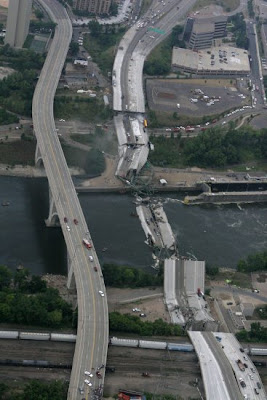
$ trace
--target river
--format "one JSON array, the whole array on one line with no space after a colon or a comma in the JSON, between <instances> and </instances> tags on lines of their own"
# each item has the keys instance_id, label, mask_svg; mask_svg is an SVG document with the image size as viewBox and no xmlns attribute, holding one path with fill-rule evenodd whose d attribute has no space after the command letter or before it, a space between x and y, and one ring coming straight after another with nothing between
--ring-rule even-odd
<instances>
[{"instance_id":1,"label":"river","mask_svg":"<svg viewBox=\"0 0 267 400\"><path fill-rule=\"evenodd\" d=\"M230 267L234 267L239 259L251 253L266 250L267 244L267 204L258 205L198 206L184 206L178 197L170 199L165 195L164 200L164 208L177 240L179 252L183 255L193 255L199 259L203 259L214 265ZM20 264L28 268L34 274L52 273L57 274L66 274L66 247L60 228L46 228L44 221L48 213L48 187L46 179L38 179L7 177L0 177L1 190L0 203L7 201L11 204L5 207L0 205L0 264L10 266L13 270ZM151 270L150 266L152 261L150 248L144 243L145 238L138 218L130 216L130 212L135 210L132 197L128 195L106 194L88 194L79 194L80 201L101 263L110 262L125 265L130 265ZM107 251L101 252L105 246Z\"/></svg>"}]
</instances>

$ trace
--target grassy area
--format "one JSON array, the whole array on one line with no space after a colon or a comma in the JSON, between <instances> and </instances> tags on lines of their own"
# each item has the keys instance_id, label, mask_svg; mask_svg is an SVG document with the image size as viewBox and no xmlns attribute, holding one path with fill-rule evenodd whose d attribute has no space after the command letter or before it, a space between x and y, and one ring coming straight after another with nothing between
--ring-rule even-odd
<instances>
[{"instance_id":1,"label":"grassy area","mask_svg":"<svg viewBox=\"0 0 267 400\"><path fill-rule=\"evenodd\" d=\"M247 168L251 168L252 172L253 170L258 171L262 171L267 172L267 161L261 160L252 160L254 161L249 161L244 164L237 165L235 166L231 166L231 169L236 172L243 172L247 173L248 172Z\"/></svg>"},{"instance_id":2,"label":"grassy area","mask_svg":"<svg viewBox=\"0 0 267 400\"><path fill-rule=\"evenodd\" d=\"M86 98L77 96L73 97L64 95L64 96L55 96L54 108L55 118L61 118L68 119L75 118L85 122L103 122L111 119L113 115L113 111L109 108L105 107L102 100L95 98Z\"/></svg>"},{"instance_id":3,"label":"grassy area","mask_svg":"<svg viewBox=\"0 0 267 400\"><path fill-rule=\"evenodd\" d=\"M142 3L140 14L141 16L145 14L148 9L151 5L152 4L152 0L143 0Z\"/></svg>"},{"instance_id":4,"label":"grassy area","mask_svg":"<svg viewBox=\"0 0 267 400\"><path fill-rule=\"evenodd\" d=\"M18 141L9 143L0 142L0 157L1 163L6 164L12 166L19 164L20 165L34 165L36 145L36 141Z\"/></svg>"},{"instance_id":5,"label":"grassy area","mask_svg":"<svg viewBox=\"0 0 267 400\"><path fill-rule=\"evenodd\" d=\"M198 0L193 8L193 10L198 10L203 9L203 8L213 4L220 6L222 6L223 9L228 12L236 9L240 4L240 0Z\"/></svg>"},{"instance_id":6,"label":"grassy area","mask_svg":"<svg viewBox=\"0 0 267 400\"><path fill-rule=\"evenodd\" d=\"M108 76L108 72L112 71L114 60L116 53L117 47L121 39L125 32L125 28L120 28L118 32L111 33L111 32L105 34L101 34L100 38L93 37L92 35L84 35L84 46L88 52L92 57L93 61L97 64L101 71L105 76Z\"/></svg>"},{"instance_id":7,"label":"grassy area","mask_svg":"<svg viewBox=\"0 0 267 400\"><path fill-rule=\"evenodd\" d=\"M152 128L171 127L182 126L202 124L204 121L203 122L203 117L197 117L182 115L177 115L179 114L174 112L156 111L150 111L148 112L149 120L149 127ZM214 119L218 117L216 116L218 115L208 116L207 120Z\"/></svg>"},{"instance_id":8,"label":"grassy area","mask_svg":"<svg viewBox=\"0 0 267 400\"><path fill-rule=\"evenodd\" d=\"M234 270L228 270L226 271L221 269L217 275L213 277L215 280L219 280L224 281L229 280L231 281L230 285L243 288L247 288L251 289L252 285L251 281L251 277L250 273L244 273L238 272Z\"/></svg>"},{"instance_id":9,"label":"grassy area","mask_svg":"<svg viewBox=\"0 0 267 400\"><path fill-rule=\"evenodd\" d=\"M165 75L169 73L171 69L172 49L171 40L170 36L167 38L152 50L152 51L147 58L144 65L144 73L150 75Z\"/></svg>"}]
</instances>

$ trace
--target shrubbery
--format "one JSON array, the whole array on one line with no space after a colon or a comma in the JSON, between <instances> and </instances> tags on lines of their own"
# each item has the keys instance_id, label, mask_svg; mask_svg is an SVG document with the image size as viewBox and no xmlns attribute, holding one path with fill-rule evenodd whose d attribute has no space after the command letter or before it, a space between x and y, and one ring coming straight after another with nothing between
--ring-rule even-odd
<instances>
[{"instance_id":1,"label":"shrubbery","mask_svg":"<svg viewBox=\"0 0 267 400\"><path fill-rule=\"evenodd\" d=\"M161 319L158 319L153 322L147 321L141 321L140 317L128 314L121 314L117 312L111 312L109 315L109 321L110 331L125 332L138 334L144 336L151 336L155 335L160 336L179 336L183 334L182 329L179 325L170 324L165 322Z\"/></svg>"},{"instance_id":2,"label":"shrubbery","mask_svg":"<svg viewBox=\"0 0 267 400\"><path fill-rule=\"evenodd\" d=\"M163 278L158 276L153 275L145 272L140 269L122 266L118 266L113 264L103 264L103 274L106 286L121 287L131 287L131 288L135 287L156 286L161 286L163 282Z\"/></svg>"},{"instance_id":3,"label":"shrubbery","mask_svg":"<svg viewBox=\"0 0 267 400\"><path fill-rule=\"evenodd\" d=\"M237 333L236 332L236 336L239 341L252 342L266 342L267 340L267 328L264 327L258 322L251 324L251 330L249 331L243 330Z\"/></svg>"},{"instance_id":4,"label":"shrubbery","mask_svg":"<svg viewBox=\"0 0 267 400\"><path fill-rule=\"evenodd\" d=\"M205 168L208 167L223 167L227 165L239 164L248 160L263 160L267 158L267 129L256 131L251 128L245 127L236 130L231 126L225 134L223 128L211 128L204 132L193 138L184 139L180 137L174 138L156 137L152 137L151 140L155 146L155 150L149 154L149 159L153 165L162 166L196 166Z\"/></svg>"},{"instance_id":5,"label":"shrubbery","mask_svg":"<svg viewBox=\"0 0 267 400\"><path fill-rule=\"evenodd\" d=\"M5 64L17 70L19 72L15 72L4 78L0 82L0 105L5 109L21 115L31 116L32 100L37 78L37 70L41 69L45 58L41 55L29 50L14 50L8 45L6 45L0 48L0 62ZM9 117L11 122L15 122L13 118ZM7 114L4 115L2 110L2 116L7 117Z\"/></svg>"},{"instance_id":6,"label":"shrubbery","mask_svg":"<svg viewBox=\"0 0 267 400\"><path fill-rule=\"evenodd\" d=\"M267 270L267 251L266 251L252 255L249 255L246 260L241 260L239 261L237 266L237 270L241 272L251 272L256 271Z\"/></svg>"},{"instance_id":7,"label":"shrubbery","mask_svg":"<svg viewBox=\"0 0 267 400\"><path fill-rule=\"evenodd\" d=\"M73 313L70 305L60 297L58 290L47 287L46 282L42 280L39 276L30 276L29 271L24 269L13 274L6 266L0 266L0 322L7 322L19 324L43 326L50 327L71 326L73 317Z\"/></svg>"},{"instance_id":8,"label":"shrubbery","mask_svg":"<svg viewBox=\"0 0 267 400\"><path fill-rule=\"evenodd\" d=\"M66 383L61 381L46 382L42 382L37 380L34 380L28 383L27 383L24 389L22 394L16 394L16 399L19 400L65 400L67 397L67 393L68 387Z\"/></svg>"}]
</instances>

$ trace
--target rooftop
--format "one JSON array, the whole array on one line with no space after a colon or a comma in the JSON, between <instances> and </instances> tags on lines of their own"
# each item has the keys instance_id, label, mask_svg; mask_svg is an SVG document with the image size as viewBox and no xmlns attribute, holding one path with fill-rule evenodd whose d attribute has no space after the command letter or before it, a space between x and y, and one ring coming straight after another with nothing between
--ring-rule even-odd
<instances>
[{"instance_id":1,"label":"rooftop","mask_svg":"<svg viewBox=\"0 0 267 400\"><path fill-rule=\"evenodd\" d=\"M205 24L197 22L195 23L194 24L192 32L194 32L198 34L203 33L211 32L212 34L214 31L214 24L213 22L205 23Z\"/></svg>"},{"instance_id":2,"label":"rooftop","mask_svg":"<svg viewBox=\"0 0 267 400\"><path fill-rule=\"evenodd\" d=\"M241 71L250 72L250 67L248 55L246 50L233 47L223 46L219 46L203 50L193 51L192 50L174 47L172 55L172 65L177 66L183 68L187 68L202 71L202 70L219 71L221 70L227 72L227 71L231 72L232 71L236 72Z\"/></svg>"}]
</instances>

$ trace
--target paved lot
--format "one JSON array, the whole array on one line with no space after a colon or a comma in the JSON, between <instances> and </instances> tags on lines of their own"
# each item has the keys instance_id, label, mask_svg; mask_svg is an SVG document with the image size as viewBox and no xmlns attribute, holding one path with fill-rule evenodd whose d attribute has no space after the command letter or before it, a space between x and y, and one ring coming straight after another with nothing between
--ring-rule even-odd
<instances>
[{"instance_id":1,"label":"paved lot","mask_svg":"<svg viewBox=\"0 0 267 400\"><path fill-rule=\"evenodd\" d=\"M235 80L223 79L195 79L181 80L173 79L169 80L157 79L153 80L149 78L146 82L146 88L148 104L150 109L173 112L184 115L191 115L192 113L196 116L210 115L220 113L226 110L248 104L249 97L242 100L237 94L243 93L248 96L248 92L243 83L241 90L236 88ZM196 89L201 89L204 94L209 97L213 96L221 99L209 107L205 101L200 100L196 103L191 103L190 100L192 97L196 97L193 92ZM176 107L179 103L180 108ZM244 81L240 81L241 85Z\"/></svg>"}]
</instances>

